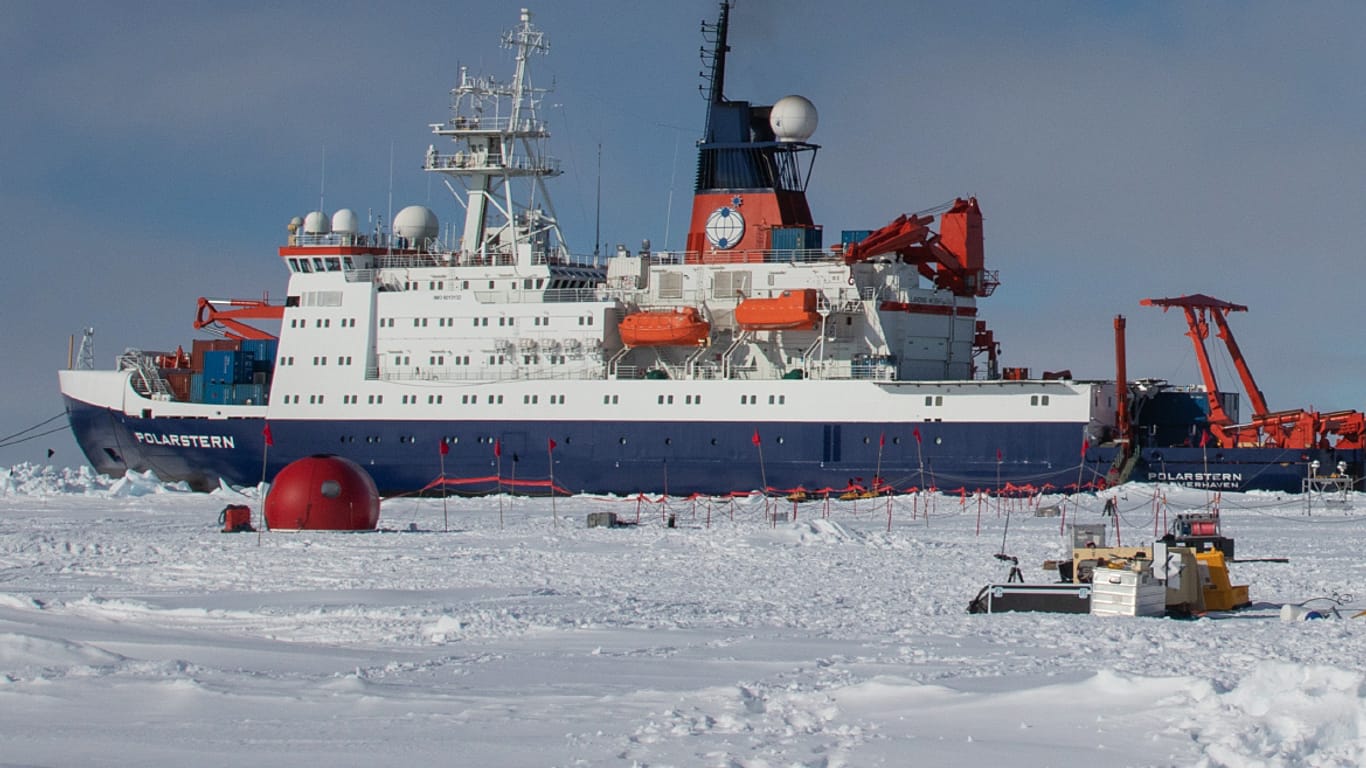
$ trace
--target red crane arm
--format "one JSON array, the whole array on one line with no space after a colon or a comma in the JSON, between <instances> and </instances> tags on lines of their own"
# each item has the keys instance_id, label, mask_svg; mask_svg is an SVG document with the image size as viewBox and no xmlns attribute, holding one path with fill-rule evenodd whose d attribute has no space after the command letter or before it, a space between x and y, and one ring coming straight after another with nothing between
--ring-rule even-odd
<instances>
[{"instance_id":1,"label":"red crane arm","mask_svg":"<svg viewBox=\"0 0 1366 768\"><path fill-rule=\"evenodd\" d=\"M983 269L982 215L974 197L967 200L959 199L941 216L940 233L928 229L934 217L903 215L860 241L845 247L844 262L849 265L880 255L894 253L907 263L914 264L920 273L938 287L948 289L961 296L989 296L998 284L996 274Z\"/></svg>"},{"instance_id":2,"label":"red crane arm","mask_svg":"<svg viewBox=\"0 0 1366 768\"><path fill-rule=\"evenodd\" d=\"M1222 312L1216 311L1212 313L1215 321L1219 329L1218 336L1225 343L1251 404L1253 417L1261 417L1269 412L1262 392L1258 386L1226 320L1227 310Z\"/></svg>"},{"instance_id":3,"label":"red crane arm","mask_svg":"<svg viewBox=\"0 0 1366 768\"><path fill-rule=\"evenodd\" d=\"M273 305L265 300L246 300L240 299L220 300L201 297L198 301L197 314L194 324L195 330L203 330L236 339L265 340L275 340L277 336L242 322L243 319L269 320L281 320L285 309L283 305ZM219 305L229 307L231 309L218 309Z\"/></svg>"}]
</instances>

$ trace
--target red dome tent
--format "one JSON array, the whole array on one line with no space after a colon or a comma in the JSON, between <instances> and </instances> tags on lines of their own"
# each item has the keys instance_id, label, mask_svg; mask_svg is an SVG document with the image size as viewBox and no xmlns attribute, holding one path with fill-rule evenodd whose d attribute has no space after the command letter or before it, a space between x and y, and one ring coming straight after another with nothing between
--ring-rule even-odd
<instances>
[{"instance_id":1,"label":"red dome tent","mask_svg":"<svg viewBox=\"0 0 1366 768\"><path fill-rule=\"evenodd\" d=\"M369 474L353 461L338 456L322 454L293 461L277 474L265 500L264 513L268 528L278 530L375 530L378 521L380 502L376 486Z\"/></svg>"}]
</instances>

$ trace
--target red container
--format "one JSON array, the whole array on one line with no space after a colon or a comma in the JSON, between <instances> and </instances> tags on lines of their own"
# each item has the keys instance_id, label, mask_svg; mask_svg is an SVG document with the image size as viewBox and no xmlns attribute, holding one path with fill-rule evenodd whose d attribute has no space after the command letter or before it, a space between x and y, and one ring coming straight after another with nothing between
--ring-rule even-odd
<instances>
[{"instance_id":1,"label":"red container","mask_svg":"<svg viewBox=\"0 0 1366 768\"><path fill-rule=\"evenodd\" d=\"M220 514L220 524L223 525L222 532L228 533L237 532L254 531L251 522L251 511L249 507L242 505L228 505Z\"/></svg>"}]
</instances>

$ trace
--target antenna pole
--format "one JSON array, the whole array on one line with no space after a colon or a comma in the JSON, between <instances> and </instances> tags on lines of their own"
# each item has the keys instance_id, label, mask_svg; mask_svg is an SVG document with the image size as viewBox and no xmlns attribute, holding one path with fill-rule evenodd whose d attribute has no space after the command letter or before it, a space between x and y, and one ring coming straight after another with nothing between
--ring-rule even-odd
<instances>
[{"instance_id":1,"label":"antenna pole","mask_svg":"<svg viewBox=\"0 0 1366 768\"><path fill-rule=\"evenodd\" d=\"M602 146L599 142L597 149L597 188L595 232L594 265L597 266L600 253L601 240L600 235L602 174L601 170L602 156Z\"/></svg>"},{"instance_id":2,"label":"antenna pole","mask_svg":"<svg viewBox=\"0 0 1366 768\"><path fill-rule=\"evenodd\" d=\"M320 198L319 211L325 213L325 191L326 169L326 148L324 144L322 150L322 154L320 178Z\"/></svg>"}]
</instances>

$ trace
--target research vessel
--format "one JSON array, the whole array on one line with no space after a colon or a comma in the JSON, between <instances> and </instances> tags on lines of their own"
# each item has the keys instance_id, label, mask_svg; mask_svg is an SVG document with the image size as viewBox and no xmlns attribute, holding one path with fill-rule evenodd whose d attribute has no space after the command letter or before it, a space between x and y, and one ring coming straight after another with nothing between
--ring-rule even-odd
<instances>
[{"instance_id":1,"label":"research vessel","mask_svg":"<svg viewBox=\"0 0 1366 768\"><path fill-rule=\"evenodd\" d=\"M1297 486L1313 458L1305 451L1263 453L1236 445L1213 456L1190 441L1207 430L1210 400L1196 392L1147 409L1147 423L1122 414L1136 390L1113 382L999 366L1000 344L978 310L1000 281L984 260L982 208L971 196L870 229L828 229L814 220L806 195L819 147L811 142L819 118L810 100L794 94L760 106L725 93L729 7L722 2L717 22L704 24L707 109L686 246L680 251L620 247L604 259L574 256L562 236L548 184L562 169L547 151L549 128L541 113L544 91L530 86L529 69L548 44L526 10L501 41L515 53L515 70L506 82L460 69L449 117L436 125L422 164L461 200L451 227L425 206L404 207L388 223L362 219L350 209L309 212L292 220L278 255L289 276L284 302L201 300L195 327L221 335L173 352L126 351L110 372L74 366L59 375L74 436L95 468L111 475L145 470L201 489L258 483L304 455L335 454L357 461L387 494L441 489L458 492L727 494L757 489L786 494L1089 488L1132 477L1236 489Z\"/></svg>"}]
</instances>

